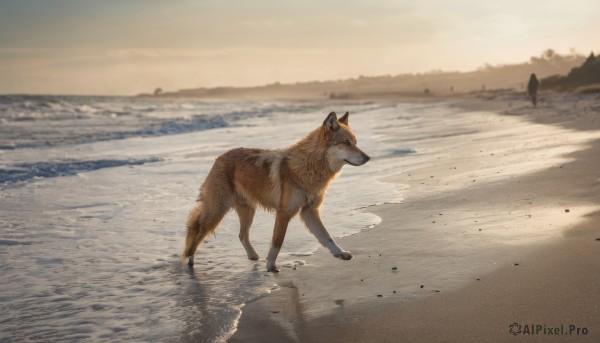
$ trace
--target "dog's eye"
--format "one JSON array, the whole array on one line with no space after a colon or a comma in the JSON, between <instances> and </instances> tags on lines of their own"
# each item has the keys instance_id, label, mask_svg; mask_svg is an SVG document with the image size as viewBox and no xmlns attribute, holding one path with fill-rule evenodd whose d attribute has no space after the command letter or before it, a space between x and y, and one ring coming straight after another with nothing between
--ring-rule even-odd
<instances>
[{"instance_id":1,"label":"dog's eye","mask_svg":"<svg viewBox=\"0 0 600 343\"><path fill-rule=\"evenodd\" d=\"M350 145L350 141L347 139L343 141L343 144Z\"/></svg>"}]
</instances>

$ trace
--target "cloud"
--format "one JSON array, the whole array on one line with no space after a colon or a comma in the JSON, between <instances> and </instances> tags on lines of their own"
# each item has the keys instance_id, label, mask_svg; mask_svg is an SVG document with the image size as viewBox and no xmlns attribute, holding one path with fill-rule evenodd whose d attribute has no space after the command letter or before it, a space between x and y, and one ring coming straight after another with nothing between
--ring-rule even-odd
<instances>
[{"instance_id":1,"label":"cloud","mask_svg":"<svg viewBox=\"0 0 600 343\"><path fill-rule=\"evenodd\" d=\"M286 28L290 27L294 25L294 21L291 19L264 19L260 20L244 20L240 22L242 26L254 28L261 27L269 29Z\"/></svg>"}]
</instances>

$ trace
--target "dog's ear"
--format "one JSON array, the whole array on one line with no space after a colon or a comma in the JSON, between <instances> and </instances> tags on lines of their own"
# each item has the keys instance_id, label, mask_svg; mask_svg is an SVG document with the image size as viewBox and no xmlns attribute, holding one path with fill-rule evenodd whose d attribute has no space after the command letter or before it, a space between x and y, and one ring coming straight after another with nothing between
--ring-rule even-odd
<instances>
[{"instance_id":1,"label":"dog's ear","mask_svg":"<svg viewBox=\"0 0 600 343\"><path fill-rule=\"evenodd\" d=\"M339 122L347 126L348 126L349 111L348 113L348 111L339 119L338 120Z\"/></svg>"},{"instance_id":2,"label":"dog's ear","mask_svg":"<svg viewBox=\"0 0 600 343\"><path fill-rule=\"evenodd\" d=\"M324 126L329 130L333 131L337 131L339 128L339 126L336 114L335 112L331 112L327 117L323 123Z\"/></svg>"}]
</instances>

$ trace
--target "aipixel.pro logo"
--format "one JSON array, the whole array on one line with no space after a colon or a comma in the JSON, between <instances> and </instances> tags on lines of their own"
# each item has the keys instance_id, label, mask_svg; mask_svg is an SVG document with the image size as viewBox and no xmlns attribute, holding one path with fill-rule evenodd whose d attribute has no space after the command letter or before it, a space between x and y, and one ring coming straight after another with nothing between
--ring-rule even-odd
<instances>
[{"instance_id":1,"label":"aipixel.pro logo","mask_svg":"<svg viewBox=\"0 0 600 343\"><path fill-rule=\"evenodd\" d=\"M524 324L522 325L516 322L509 325L509 333L510 333L516 336L519 335L543 335L547 336L554 335L584 335L582 336L588 335L589 331L588 327L580 327L576 325L572 324L567 325L561 324L557 326L553 326L545 324Z\"/></svg>"}]
</instances>

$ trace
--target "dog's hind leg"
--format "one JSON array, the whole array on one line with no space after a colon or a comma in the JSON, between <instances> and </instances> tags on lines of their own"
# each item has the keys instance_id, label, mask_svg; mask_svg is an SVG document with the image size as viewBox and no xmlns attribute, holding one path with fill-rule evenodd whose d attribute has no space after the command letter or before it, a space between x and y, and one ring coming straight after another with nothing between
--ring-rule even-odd
<instances>
[{"instance_id":1,"label":"dog's hind leg","mask_svg":"<svg viewBox=\"0 0 600 343\"><path fill-rule=\"evenodd\" d=\"M188 218L186 244L183 256L188 258L188 265L192 266L194 263L194 254L198 247L205 238L207 236L215 230L229 209L228 207L221 203L211 206L203 202L199 202L196 208L192 210Z\"/></svg>"},{"instance_id":2,"label":"dog's hind leg","mask_svg":"<svg viewBox=\"0 0 600 343\"><path fill-rule=\"evenodd\" d=\"M255 213L255 208L252 207L245 204L236 204L235 209L238 214L240 222L240 229L239 238L247 253L248 259L253 260L258 260L259 256L251 244L249 240L249 230L252 224Z\"/></svg>"}]
</instances>

